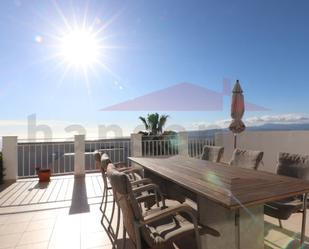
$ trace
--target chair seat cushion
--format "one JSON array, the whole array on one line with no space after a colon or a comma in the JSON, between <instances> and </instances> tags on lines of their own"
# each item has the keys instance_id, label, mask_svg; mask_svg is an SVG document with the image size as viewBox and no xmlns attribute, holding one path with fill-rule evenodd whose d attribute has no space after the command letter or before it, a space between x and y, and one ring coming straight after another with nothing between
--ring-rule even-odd
<instances>
[{"instance_id":1,"label":"chair seat cushion","mask_svg":"<svg viewBox=\"0 0 309 249\"><path fill-rule=\"evenodd\" d=\"M193 233L194 229L194 225L189 221L187 219L180 215L174 215L176 216L172 216L164 218L159 221L151 223L151 224L146 226L144 229L148 229L149 233L144 233L147 244L157 247L164 243L168 242L171 239L175 240L181 238L181 237L190 234L188 233Z\"/></svg>"},{"instance_id":2,"label":"chair seat cushion","mask_svg":"<svg viewBox=\"0 0 309 249\"><path fill-rule=\"evenodd\" d=\"M145 226L142 230L146 244L151 247L160 248L160 246L172 239L175 240L194 232L194 225L189 221L189 217L185 217L185 215L177 215L164 218ZM161 207L157 207L154 205L151 209L144 211L143 215L149 215L162 210ZM166 199L165 202L167 207L172 206L179 205L179 202L174 200Z\"/></svg>"},{"instance_id":3,"label":"chair seat cushion","mask_svg":"<svg viewBox=\"0 0 309 249\"><path fill-rule=\"evenodd\" d=\"M287 220L291 215L291 214L296 212L302 209L303 205L303 202L299 199L295 198L297 199L288 199L280 201L267 203L264 206L264 212L265 214L278 219Z\"/></svg>"}]
</instances>

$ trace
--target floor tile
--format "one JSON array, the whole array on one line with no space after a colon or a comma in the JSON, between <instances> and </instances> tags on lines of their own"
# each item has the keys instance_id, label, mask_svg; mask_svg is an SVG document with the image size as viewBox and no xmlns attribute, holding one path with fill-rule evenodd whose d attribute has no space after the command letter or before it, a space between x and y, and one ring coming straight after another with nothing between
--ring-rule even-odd
<instances>
[{"instance_id":1,"label":"floor tile","mask_svg":"<svg viewBox=\"0 0 309 249\"><path fill-rule=\"evenodd\" d=\"M94 233L90 233L83 236L82 234L82 247L83 249L95 247L104 246L108 245L111 243L108 237L105 232L98 232Z\"/></svg>"},{"instance_id":2,"label":"floor tile","mask_svg":"<svg viewBox=\"0 0 309 249\"><path fill-rule=\"evenodd\" d=\"M6 220L6 224L11 224L25 222L29 222L32 218L34 214L33 212L26 212L28 213L17 214L9 215L8 219Z\"/></svg>"},{"instance_id":3,"label":"floor tile","mask_svg":"<svg viewBox=\"0 0 309 249\"><path fill-rule=\"evenodd\" d=\"M29 223L27 228L26 231L32 231L46 229L52 229L56 221L56 219L54 218L49 218L51 219L38 220L34 220Z\"/></svg>"},{"instance_id":4,"label":"floor tile","mask_svg":"<svg viewBox=\"0 0 309 249\"><path fill-rule=\"evenodd\" d=\"M43 229L41 230L26 232L23 234L18 244L19 245L31 244L31 243L35 244L36 243L49 241L52 234L52 229Z\"/></svg>"},{"instance_id":5,"label":"floor tile","mask_svg":"<svg viewBox=\"0 0 309 249\"><path fill-rule=\"evenodd\" d=\"M14 234L18 233L22 233L26 230L29 223L30 222L21 222L19 223L9 223L1 226L0 229L0 235Z\"/></svg>"},{"instance_id":6,"label":"floor tile","mask_svg":"<svg viewBox=\"0 0 309 249\"><path fill-rule=\"evenodd\" d=\"M39 243L34 243L18 246L14 249L46 249L48 248L48 244L50 243L47 242L43 242Z\"/></svg>"},{"instance_id":7,"label":"floor tile","mask_svg":"<svg viewBox=\"0 0 309 249\"><path fill-rule=\"evenodd\" d=\"M21 238L22 237L22 233L18 233L20 234L12 234L0 236L0 242L1 240L0 247L2 249L4 248L15 247Z\"/></svg>"}]
</instances>

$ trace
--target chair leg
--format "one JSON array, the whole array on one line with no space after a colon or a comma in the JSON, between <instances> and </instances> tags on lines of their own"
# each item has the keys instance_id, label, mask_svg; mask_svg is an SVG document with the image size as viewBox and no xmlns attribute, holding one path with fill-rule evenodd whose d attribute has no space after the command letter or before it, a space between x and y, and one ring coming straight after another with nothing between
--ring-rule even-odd
<instances>
[{"instance_id":1,"label":"chair leg","mask_svg":"<svg viewBox=\"0 0 309 249\"><path fill-rule=\"evenodd\" d=\"M111 233L110 234L111 227L111 223L113 218L114 206L114 200L113 203L113 207L111 217L110 219L107 217L106 212L108 201L108 190L106 187L104 190L103 196L105 196L104 200L102 200L103 206L101 222L102 226L104 226L105 229L104 221L106 220L107 222L107 230L110 235ZM114 237L114 234L113 235Z\"/></svg>"},{"instance_id":2,"label":"chair leg","mask_svg":"<svg viewBox=\"0 0 309 249\"><path fill-rule=\"evenodd\" d=\"M125 249L126 243L126 230L124 224L123 225L123 229L122 244L122 249Z\"/></svg>"},{"instance_id":3,"label":"chair leg","mask_svg":"<svg viewBox=\"0 0 309 249\"><path fill-rule=\"evenodd\" d=\"M106 218L106 214L107 202L107 190L108 192L107 188L104 188L103 192L103 196L101 205L100 209L102 213L101 223L103 226L104 218Z\"/></svg>"},{"instance_id":4,"label":"chair leg","mask_svg":"<svg viewBox=\"0 0 309 249\"><path fill-rule=\"evenodd\" d=\"M279 227L282 228L283 228L283 227L281 219L278 219L279 223Z\"/></svg>"},{"instance_id":5,"label":"chair leg","mask_svg":"<svg viewBox=\"0 0 309 249\"><path fill-rule=\"evenodd\" d=\"M120 209L117 204L117 220L116 229L114 230L112 226L113 221L114 217L115 203L116 203L114 198L113 201L113 203L112 212L109 218L104 211L101 219L101 223L109 238L112 244L112 247L113 249L118 248L117 244L117 240L119 231L120 213ZM104 222L106 221L106 227L104 223Z\"/></svg>"},{"instance_id":6,"label":"chair leg","mask_svg":"<svg viewBox=\"0 0 309 249\"><path fill-rule=\"evenodd\" d=\"M240 249L240 211L238 208L235 212L235 222L236 236L235 240L236 244L236 248L239 249Z\"/></svg>"},{"instance_id":7,"label":"chair leg","mask_svg":"<svg viewBox=\"0 0 309 249\"><path fill-rule=\"evenodd\" d=\"M306 223L307 206L307 199L308 195L306 192L303 197L303 209L302 222L301 233L301 237L300 242L301 246L303 246L305 241L305 237Z\"/></svg>"},{"instance_id":8,"label":"chair leg","mask_svg":"<svg viewBox=\"0 0 309 249\"><path fill-rule=\"evenodd\" d=\"M115 237L115 241L119 240L118 239L120 224L120 216L121 214L119 206L116 204L117 210L117 221L114 237Z\"/></svg>"},{"instance_id":9,"label":"chair leg","mask_svg":"<svg viewBox=\"0 0 309 249\"><path fill-rule=\"evenodd\" d=\"M111 234L109 232L107 228L104 223L104 218L106 218L103 213L101 220L102 227L103 227L106 233L107 234L110 241L113 247L111 248L115 249L116 248L115 243L115 241Z\"/></svg>"},{"instance_id":10,"label":"chair leg","mask_svg":"<svg viewBox=\"0 0 309 249\"><path fill-rule=\"evenodd\" d=\"M201 242L201 237L198 231L195 233L196 241L197 249L202 249ZM196 230L198 230L197 228Z\"/></svg>"},{"instance_id":11,"label":"chair leg","mask_svg":"<svg viewBox=\"0 0 309 249\"><path fill-rule=\"evenodd\" d=\"M105 188L105 192L104 196L105 196L104 200L104 204L102 205L104 205L102 213L103 213L104 216L106 211L108 200L108 190L109 189ZM102 201L103 203L103 200Z\"/></svg>"},{"instance_id":12,"label":"chair leg","mask_svg":"<svg viewBox=\"0 0 309 249\"><path fill-rule=\"evenodd\" d=\"M113 199L112 210L111 217L110 215L110 220L108 221L109 225L108 224L108 229L111 233L115 233L114 232L112 228L112 223L114 218L115 204L115 199Z\"/></svg>"},{"instance_id":13,"label":"chair leg","mask_svg":"<svg viewBox=\"0 0 309 249\"><path fill-rule=\"evenodd\" d=\"M103 214L103 205L106 197L107 198L106 194L105 196L106 191L106 187L105 185L103 191L102 200L100 206L100 210Z\"/></svg>"}]
</instances>

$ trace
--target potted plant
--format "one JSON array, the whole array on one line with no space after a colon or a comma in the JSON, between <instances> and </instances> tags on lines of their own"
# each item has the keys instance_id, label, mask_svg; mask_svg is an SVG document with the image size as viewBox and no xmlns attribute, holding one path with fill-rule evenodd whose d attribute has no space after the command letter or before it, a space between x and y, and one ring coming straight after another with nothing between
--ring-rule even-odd
<instances>
[{"instance_id":1,"label":"potted plant","mask_svg":"<svg viewBox=\"0 0 309 249\"><path fill-rule=\"evenodd\" d=\"M38 175L39 179L39 182L49 182L50 180L51 173L51 169L43 169L39 167L36 167L36 171Z\"/></svg>"}]
</instances>

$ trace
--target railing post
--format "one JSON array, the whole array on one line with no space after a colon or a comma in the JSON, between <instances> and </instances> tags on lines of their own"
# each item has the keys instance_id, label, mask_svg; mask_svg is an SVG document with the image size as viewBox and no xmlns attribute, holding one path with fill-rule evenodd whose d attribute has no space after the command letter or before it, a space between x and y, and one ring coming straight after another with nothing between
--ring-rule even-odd
<instances>
[{"instance_id":1,"label":"railing post","mask_svg":"<svg viewBox=\"0 0 309 249\"><path fill-rule=\"evenodd\" d=\"M221 133L215 133L215 137L214 140L215 146L223 146L223 134Z\"/></svg>"},{"instance_id":2,"label":"railing post","mask_svg":"<svg viewBox=\"0 0 309 249\"><path fill-rule=\"evenodd\" d=\"M189 154L188 147L188 133L186 132L179 132L178 134L179 142L179 146L178 151L179 149L179 155L186 156L190 155Z\"/></svg>"},{"instance_id":3,"label":"railing post","mask_svg":"<svg viewBox=\"0 0 309 249\"><path fill-rule=\"evenodd\" d=\"M132 156L136 157L140 157L144 156L142 154L142 134L131 134L132 151Z\"/></svg>"},{"instance_id":4,"label":"railing post","mask_svg":"<svg viewBox=\"0 0 309 249\"><path fill-rule=\"evenodd\" d=\"M3 167L5 171L4 172L4 180L14 180L16 181L18 177L18 159L17 140L17 136L6 136L2 138L3 147L2 151L3 155Z\"/></svg>"},{"instance_id":5,"label":"railing post","mask_svg":"<svg viewBox=\"0 0 309 249\"><path fill-rule=\"evenodd\" d=\"M85 175L85 135L75 135L74 139L74 175L77 176L81 176Z\"/></svg>"}]
</instances>

